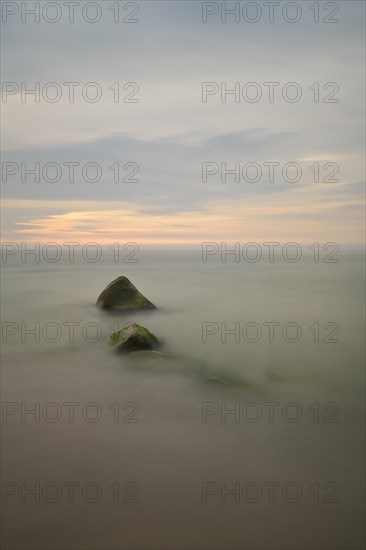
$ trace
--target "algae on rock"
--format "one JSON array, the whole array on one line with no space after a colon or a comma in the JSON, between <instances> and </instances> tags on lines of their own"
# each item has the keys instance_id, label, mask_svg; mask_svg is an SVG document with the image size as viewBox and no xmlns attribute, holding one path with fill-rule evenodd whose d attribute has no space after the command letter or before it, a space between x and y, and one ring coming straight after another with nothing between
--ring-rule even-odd
<instances>
[{"instance_id":1,"label":"algae on rock","mask_svg":"<svg viewBox=\"0 0 366 550\"><path fill-rule=\"evenodd\" d=\"M120 276L110 283L102 292L98 298L96 305L103 309L128 311L146 309L156 309L156 306L152 303L142 294L138 290L130 281L126 276Z\"/></svg>"},{"instance_id":2,"label":"algae on rock","mask_svg":"<svg viewBox=\"0 0 366 550\"><path fill-rule=\"evenodd\" d=\"M157 337L144 327L135 323L133 323L117 332L115 332L110 336L110 340L114 347L114 351L129 353L144 350L150 350L157 347L159 344Z\"/></svg>"}]
</instances>

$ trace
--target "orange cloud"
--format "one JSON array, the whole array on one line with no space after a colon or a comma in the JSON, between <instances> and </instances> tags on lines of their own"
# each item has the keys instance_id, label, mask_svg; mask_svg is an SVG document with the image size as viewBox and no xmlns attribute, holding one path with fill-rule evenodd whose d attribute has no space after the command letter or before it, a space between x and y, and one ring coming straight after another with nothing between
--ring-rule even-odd
<instances>
[{"instance_id":1,"label":"orange cloud","mask_svg":"<svg viewBox=\"0 0 366 550\"><path fill-rule=\"evenodd\" d=\"M110 244L114 242L135 242L148 245L198 244L204 241L226 241L230 242L269 241L326 242L330 241L354 243L362 242L363 228L362 205L357 202L348 203L336 198L316 201L306 193L298 192L286 197L278 193L263 197L253 197L239 201L211 202L198 211L157 214L153 207L144 208L139 205L130 203L48 203L47 211L64 209L69 211L28 219L23 223L15 223L13 232L19 241L60 242L97 242L101 244ZM18 205L16 201L11 201L11 207L22 207L26 213L27 204Z\"/></svg>"}]
</instances>

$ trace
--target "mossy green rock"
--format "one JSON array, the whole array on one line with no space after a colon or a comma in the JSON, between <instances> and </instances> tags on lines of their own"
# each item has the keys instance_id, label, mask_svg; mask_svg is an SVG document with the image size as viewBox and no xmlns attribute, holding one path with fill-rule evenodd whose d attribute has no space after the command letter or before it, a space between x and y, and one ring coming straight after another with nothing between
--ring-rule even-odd
<instances>
[{"instance_id":1,"label":"mossy green rock","mask_svg":"<svg viewBox=\"0 0 366 550\"><path fill-rule=\"evenodd\" d=\"M144 327L134 323L117 332L113 333L110 338L111 343L114 345L114 351L127 353L145 350L150 350L159 345L157 337Z\"/></svg>"},{"instance_id":2,"label":"mossy green rock","mask_svg":"<svg viewBox=\"0 0 366 550\"><path fill-rule=\"evenodd\" d=\"M109 284L102 292L98 298L96 305L103 309L128 311L146 309L156 309L156 306L153 304L142 294L138 290L130 281L126 276L120 276Z\"/></svg>"}]
</instances>

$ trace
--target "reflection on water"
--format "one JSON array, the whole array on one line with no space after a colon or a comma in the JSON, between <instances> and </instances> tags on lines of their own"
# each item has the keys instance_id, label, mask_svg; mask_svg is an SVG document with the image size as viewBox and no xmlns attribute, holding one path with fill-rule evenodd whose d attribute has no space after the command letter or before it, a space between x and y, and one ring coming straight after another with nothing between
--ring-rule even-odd
<instances>
[{"instance_id":1,"label":"reflection on water","mask_svg":"<svg viewBox=\"0 0 366 550\"><path fill-rule=\"evenodd\" d=\"M343 256L339 264L314 264L310 257L295 265L279 261L272 264L201 263L198 253L146 253L138 264L116 264L103 258L98 264L40 264L9 262L4 267L3 321L9 323L7 342L3 344L2 381L5 412L3 427L3 478L6 482L4 512L4 547L10 549L265 549L363 549L363 414L364 388L363 345L363 257L354 253ZM127 360L110 352L107 340L113 330L131 320L146 326L163 340L165 352L188 358L193 367L184 371L127 368ZM159 311L122 315L100 312L93 304L106 284L123 273L159 307ZM297 343L283 337L283 327L292 322L302 329ZM227 385L205 383L210 376L237 382ZM40 342L28 331L39 321ZM334 343L325 341L335 328L340 327ZM291 326L288 339L295 339ZM194 367L204 363L207 370ZM25 414L32 406L36 413ZM47 324L47 337L41 334Z\"/></svg>"}]
</instances>

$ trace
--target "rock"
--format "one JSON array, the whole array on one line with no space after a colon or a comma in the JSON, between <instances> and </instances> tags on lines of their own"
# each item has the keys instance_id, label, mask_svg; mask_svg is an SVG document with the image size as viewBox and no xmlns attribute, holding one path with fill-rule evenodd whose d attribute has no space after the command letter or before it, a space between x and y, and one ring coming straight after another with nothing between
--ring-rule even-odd
<instances>
[{"instance_id":1,"label":"rock","mask_svg":"<svg viewBox=\"0 0 366 550\"><path fill-rule=\"evenodd\" d=\"M134 323L114 333L110 337L111 342L114 346L114 351L119 352L124 352L128 353L143 350L150 350L154 347L158 346L159 342L156 336L147 329L135 323Z\"/></svg>"},{"instance_id":2,"label":"rock","mask_svg":"<svg viewBox=\"0 0 366 550\"><path fill-rule=\"evenodd\" d=\"M103 309L122 310L128 311L132 310L151 309L156 309L156 306L149 301L146 297L141 294L126 276L120 276L109 284L101 293L96 303L97 306Z\"/></svg>"}]
</instances>

